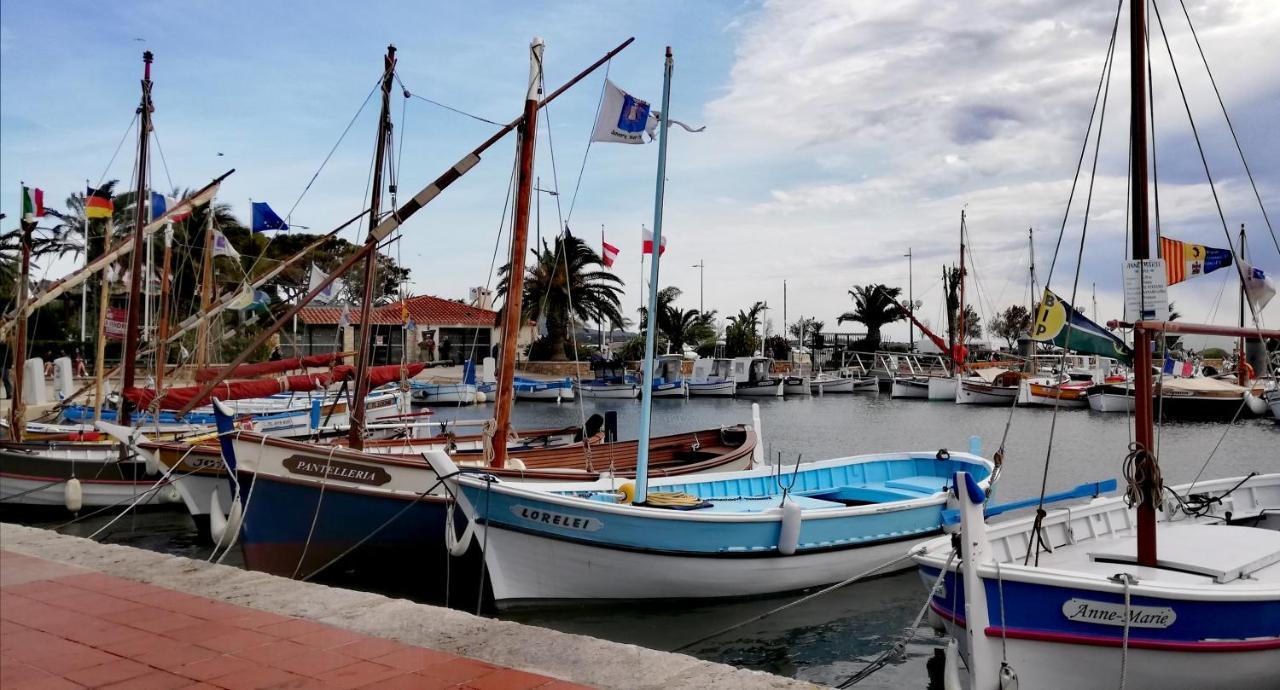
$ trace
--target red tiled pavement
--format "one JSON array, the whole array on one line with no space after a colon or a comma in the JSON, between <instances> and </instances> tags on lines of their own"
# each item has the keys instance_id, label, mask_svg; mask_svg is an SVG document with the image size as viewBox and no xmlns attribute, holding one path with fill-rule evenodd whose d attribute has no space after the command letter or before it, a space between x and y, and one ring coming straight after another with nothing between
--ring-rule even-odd
<instances>
[{"instance_id":1,"label":"red tiled pavement","mask_svg":"<svg viewBox=\"0 0 1280 690\"><path fill-rule=\"evenodd\" d=\"M229 690L268 688L384 688L504 690L570 690L579 686L532 673L505 668L443 652L359 634L331 626L231 605L53 562L0 550L0 685L4 690L71 689L90 687L133 689L206 688Z\"/></svg>"}]
</instances>

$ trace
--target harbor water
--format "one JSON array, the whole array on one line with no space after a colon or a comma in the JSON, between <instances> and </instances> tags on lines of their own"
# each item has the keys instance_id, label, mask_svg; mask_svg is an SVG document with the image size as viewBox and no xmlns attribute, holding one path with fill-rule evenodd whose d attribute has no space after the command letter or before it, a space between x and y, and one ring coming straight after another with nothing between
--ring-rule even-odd
<instances>
[{"instance_id":1,"label":"harbor water","mask_svg":"<svg viewBox=\"0 0 1280 690\"><path fill-rule=\"evenodd\" d=\"M760 400L765 455L785 469L796 462L875 452L967 450L974 435L988 457L1004 443L1004 471L995 489L995 502L1039 495L1042 479L1050 493L1088 481L1117 478L1132 434L1131 416L1069 409L1054 410L974 406L889 398L885 393ZM827 684L841 683L894 643L916 617L925 599L925 587L913 571L861 582L687 648L688 643L797 599L798 594L731 602L634 603L483 612L525 623L665 650L679 650L702 658ZM1275 471L1280 458L1280 425L1269 419L1246 419L1236 424L1172 422L1158 428L1159 456L1166 485L1192 481L1202 472L1206 478ZM123 518L98 537L102 540L200 558L208 555L184 511L149 511ZM750 423L752 399L655 399L653 435L677 434L722 425ZM587 400L557 404L525 402L515 405L515 422L522 427L570 426L591 415L616 409L622 438L635 437L641 405L636 400ZM943 644L927 627L920 627L908 647L905 661L891 664L858 685L871 688L929 687L926 663ZM63 527L69 516L47 513L37 516L6 510L3 519L61 528L64 533L88 536L108 521L108 513ZM491 404L478 407L436 410L435 420L482 418L492 413ZM336 574L330 583L360 589L364 583ZM411 591L395 591L396 596L435 601ZM476 601L451 602L454 607L475 611Z\"/></svg>"}]
</instances>

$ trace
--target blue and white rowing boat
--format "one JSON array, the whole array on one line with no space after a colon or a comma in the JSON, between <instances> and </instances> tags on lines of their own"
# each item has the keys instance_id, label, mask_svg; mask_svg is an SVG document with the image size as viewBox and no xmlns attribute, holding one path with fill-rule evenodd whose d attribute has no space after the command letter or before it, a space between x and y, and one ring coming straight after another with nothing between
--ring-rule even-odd
<instances>
[{"instance_id":1,"label":"blue and white rowing boat","mask_svg":"<svg viewBox=\"0 0 1280 690\"><path fill-rule=\"evenodd\" d=\"M608 478L589 483L550 484L507 480L459 469L445 453L426 453L435 471L452 489L478 543L482 543L497 605L579 599L719 598L769 594L831 583L905 553L906 544L940 532L953 472L963 469L988 487L994 464L974 455L941 451L860 456L800 464L793 474L770 466L702 478L652 478L646 504L632 504L634 488ZM692 505L669 507L655 505L676 492L693 496ZM910 561L900 558L897 569L910 568Z\"/></svg>"},{"instance_id":2,"label":"blue and white rowing boat","mask_svg":"<svg viewBox=\"0 0 1280 690\"><path fill-rule=\"evenodd\" d=\"M557 380L540 380L516 376L514 382L515 400L548 400L552 401L573 400L574 394L573 378L567 377Z\"/></svg>"}]
</instances>

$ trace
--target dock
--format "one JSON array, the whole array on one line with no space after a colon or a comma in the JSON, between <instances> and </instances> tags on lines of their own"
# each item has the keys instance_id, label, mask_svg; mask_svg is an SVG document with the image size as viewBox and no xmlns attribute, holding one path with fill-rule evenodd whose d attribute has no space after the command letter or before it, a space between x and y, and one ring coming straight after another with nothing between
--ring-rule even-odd
<instances>
[{"instance_id":1,"label":"dock","mask_svg":"<svg viewBox=\"0 0 1280 690\"><path fill-rule=\"evenodd\" d=\"M93 687L130 688L471 688L475 690L569 690L575 688L814 688L812 684L680 655L467 614L460 611L241 570L237 568L2 523L0 527L0 686L10 690Z\"/></svg>"}]
</instances>

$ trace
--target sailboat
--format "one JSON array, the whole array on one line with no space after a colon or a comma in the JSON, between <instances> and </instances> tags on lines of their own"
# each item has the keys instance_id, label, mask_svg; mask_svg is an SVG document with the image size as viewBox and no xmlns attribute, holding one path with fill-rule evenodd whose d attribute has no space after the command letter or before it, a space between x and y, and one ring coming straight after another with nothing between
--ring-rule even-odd
<instances>
[{"instance_id":1,"label":"sailboat","mask_svg":"<svg viewBox=\"0 0 1280 690\"><path fill-rule=\"evenodd\" d=\"M422 459L422 451L446 452L430 440L409 440L380 449L353 432L348 446L324 446L276 438L235 427L216 401L213 407L221 412L219 441L223 457L234 479L232 502L244 505L238 538L248 567L286 575L312 571L347 555L363 563L387 557L392 564L409 556L434 559L445 555L447 495L435 470ZM506 479L537 481L594 480L602 476L628 476L643 457L654 456L656 472L673 476L710 471L729 471L752 466L762 458L755 427L727 426L635 442L615 442L592 420L572 433L567 444L544 443L544 438L514 431L510 422L514 387L514 357L518 322L509 320L504 328L494 420L485 424L478 453L450 449L458 463ZM541 91L542 42L536 38L530 48L530 84L523 114L463 159L472 162L509 131L520 130L518 190L510 262L519 267L526 253L532 158L538 111L565 90L566 86L544 97ZM330 279L343 273L423 205L413 200L374 225L365 246L331 274ZM521 311L523 271L514 270L508 292L508 319L515 319ZM389 127L389 96L394 70L394 48L386 57L381 128ZM627 40L568 83L573 84L602 65L629 44ZM298 310L323 289L323 283L310 291L291 311ZM271 328L280 328L293 315L286 311ZM439 179L418 196L438 193ZM258 338L269 338L270 328Z\"/></svg>"},{"instance_id":2,"label":"sailboat","mask_svg":"<svg viewBox=\"0 0 1280 690\"><path fill-rule=\"evenodd\" d=\"M1151 344L1166 332L1280 339L1280 331L1151 320L1160 308L1139 288L1133 347L1134 437L1126 459L1128 484L1125 495L989 526L984 523L985 491L963 472L954 476L955 496L960 504L961 537L929 541L914 557L926 583L941 582L929 599L935 624L953 637L947 649L950 686L984 690L1012 687L1119 687L1160 689L1178 687L1274 688L1280 666L1280 474L1262 474L1162 487L1153 422ZM1147 147L1147 2L1130 2L1132 256L1137 263L1149 258ZM1035 322L1071 338L1071 304L1042 305ZM1107 62L1114 65L1114 37Z\"/></svg>"},{"instance_id":3,"label":"sailboat","mask_svg":"<svg viewBox=\"0 0 1280 690\"><path fill-rule=\"evenodd\" d=\"M956 396L956 377L948 367L945 359L940 356L935 361L936 367L932 366L919 372L914 371L909 375L894 374L892 381L891 398L913 398L933 400L954 400ZM958 348L949 348L946 342L918 319L913 310L906 308L890 297L890 299L909 320L943 353L949 353L953 367L963 364L963 356Z\"/></svg>"},{"instance_id":4,"label":"sailboat","mask_svg":"<svg viewBox=\"0 0 1280 690\"><path fill-rule=\"evenodd\" d=\"M498 481L484 469L461 468L445 452L427 452L426 457L455 498L470 527L456 542L480 544L497 605L581 599L715 598L776 593L837 581L902 548L902 542L938 531L950 474L959 469L973 473L982 487L988 485L995 465L974 455L946 451L873 455L797 464L794 468L764 467L705 478L651 478L650 434L655 316L649 312L636 481L621 483L610 477L591 482L540 484L505 479ZM666 50L655 199L654 242L661 241L673 56ZM655 304L661 259L656 254L650 266L650 302Z\"/></svg>"}]
</instances>

